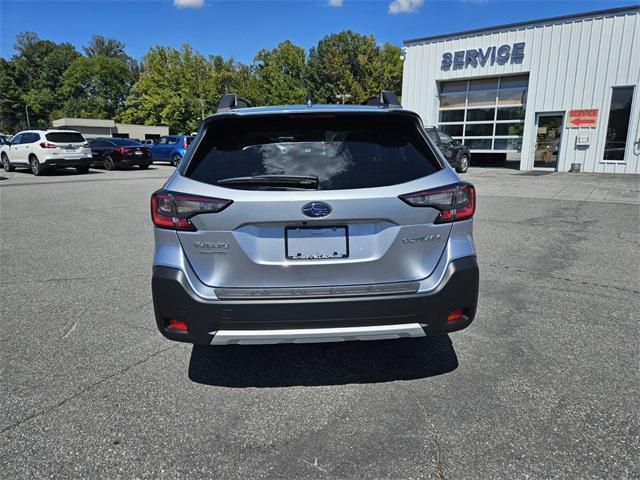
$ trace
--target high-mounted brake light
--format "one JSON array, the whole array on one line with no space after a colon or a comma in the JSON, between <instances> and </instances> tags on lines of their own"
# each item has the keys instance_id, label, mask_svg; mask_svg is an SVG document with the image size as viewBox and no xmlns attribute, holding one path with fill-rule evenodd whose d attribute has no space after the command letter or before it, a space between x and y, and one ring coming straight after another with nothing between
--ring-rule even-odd
<instances>
[{"instance_id":1,"label":"high-mounted brake light","mask_svg":"<svg viewBox=\"0 0 640 480\"><path fill-rule=\"evenodd\" d=\"M57 145L52 143L46 142L42 142L38 145L42 148L57 148Z\"/></svg>"},{"instance_id":2,"label":"high-mounted brake light","mask_svg":"<svg viewBox=\"0 0 640 480\"><path fill-rule=\"evenodd\" d=\"M415 207L430 207L441 211L434 223L442 223L462 220L470 218L474 215L475 209L475 189L473 185L465 182L460 182L449 186L402 195L399 198L409 205Z\"/></svg>"},{"instance_id":3,"label":"high-mounted brake light","mask_svg":"<svg viewBox=\"0 0 640 480\"><path fill-rule=\"evenodd\" d=\"M151 199L151 214L154 224L159 227L168 229L192 231L197 230L195 226L191 223L190 219L198 214L213 213L220 212L231 204L231 200L219 199L160 190L152 194Z\"/></svg>"}]
</instances>

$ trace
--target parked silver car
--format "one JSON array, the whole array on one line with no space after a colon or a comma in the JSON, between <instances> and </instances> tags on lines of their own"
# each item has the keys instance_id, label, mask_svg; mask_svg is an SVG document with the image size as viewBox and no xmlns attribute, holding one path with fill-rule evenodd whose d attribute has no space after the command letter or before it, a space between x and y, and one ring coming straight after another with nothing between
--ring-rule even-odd
<instances>
[{"instance_id":1,"label":"parked silver car","mask_svg":"<svg viewBox=\"0 0 640 480\"><path fill-rule=\"evenodd\" d=\"M204 120L193 146L174 174L151 198L155 243L152 289L157 326L163 335L173 340L216 345L387 339L431 335L462 329L471 324L476 312L479 276L472 230L475 201L475 187L461 180L426 135L418 114L400 108L394 95L384 92L361 106L311 105L251 108L249 103L232 95L224 97L217 113Z\"/></svg>"}]
</instances>

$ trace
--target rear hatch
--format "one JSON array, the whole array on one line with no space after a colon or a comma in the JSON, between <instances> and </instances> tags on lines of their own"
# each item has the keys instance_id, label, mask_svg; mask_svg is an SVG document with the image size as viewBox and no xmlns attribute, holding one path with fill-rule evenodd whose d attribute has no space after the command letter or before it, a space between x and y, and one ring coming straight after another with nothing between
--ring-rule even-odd
<instances>
[{"instance_id":1,"label":"rear hatch","mask_svg":"<svg viewBox=\"0 0 640 480\"><path fill-rule=\"evenodd\" d=\"M112 139L112 142L118 145L118 151L124 159L130 160L143 159L150 157L151 153L150 148L147 147L136 141L128 139Z\"/></svg>"},{"instance_id":2,"label":"rear hatch","mask_svg":"<svg viewBox=\"0 0 640 480\"><path fill-rule=\"evenodd\" d=\"M434 224L440 212L433 208L416 208L399 199L401 195L456 182L457 176L441 165L424 136L418 116L407 111L249 115L232 114L213 117L188 161L166 186L168 190L230 201L220 212L195 215L190 221L193 229L177 232L190 265L202 282L213 287L242 288L315 287L388 284L417 281L430 275L444 251L451 228L451 223Z\"/></svg>"},{"instance_id":3,"label":"rear hatch","mask_svg":"<svg viewBox=\"0 0 640 480\"><path fill-rule=\"evenodd\" d=\"M87 156L86 148L88 148L86 141L81 133L69 131L70 132L50 132L45 135L46 142L44 144L46 148L51 149L51 154L66 159L75 159L82 158Z\"/></svg>"}]
</instances>

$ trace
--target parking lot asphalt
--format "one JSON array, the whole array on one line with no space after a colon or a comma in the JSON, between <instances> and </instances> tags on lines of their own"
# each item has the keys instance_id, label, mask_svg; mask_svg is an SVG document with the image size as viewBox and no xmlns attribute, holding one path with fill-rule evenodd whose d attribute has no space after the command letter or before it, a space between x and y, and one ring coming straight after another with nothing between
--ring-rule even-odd
<instances>
[{"instance_id":1,"label":"parking lot asphalt","mask_svg":"<svg viewBox=\"0 0 640 480\"><path fill-rule=\"evenodd\" d=\"M148 199L173 169L155 164L147 171L135 170L78 175L64 172L36 178L26 172L0 173L0 321L2 371L0 403L0 478L387 478L399 479L640 478L640 423L639 412L640 209L632 194L638 187L638 177L600 177L592 182L609 182L620 197L613 204L599 197L564 199L557 186L581 178L562 173L536 177L513 171L473 170L466 177L479 185L475 230L481 273L479 305L475 322L465 331L428 339L355 343L213 348L168 342L156 331L151 304L150 280L152 238Z\"/></svg>"}]
</instances>

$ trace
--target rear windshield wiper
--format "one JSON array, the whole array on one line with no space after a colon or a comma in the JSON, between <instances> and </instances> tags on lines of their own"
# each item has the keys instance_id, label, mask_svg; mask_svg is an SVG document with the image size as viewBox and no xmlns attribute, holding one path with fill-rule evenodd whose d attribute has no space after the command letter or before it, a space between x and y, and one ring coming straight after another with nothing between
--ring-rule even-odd
<instances>
[{"instance_id":1,"label":"rear windshield wiper","mask_svg":"<svg viewBox=\"0 0 640 480\"><path fill-rule=\"evenodd\" d=\"M215 182L219 185L239 186L272 187L277 187L305 189L313 189L317 190L319 181L317 176L293 175L256 175L258 176L235 177L222 179Z\"/></svg>"}]
</instances>

